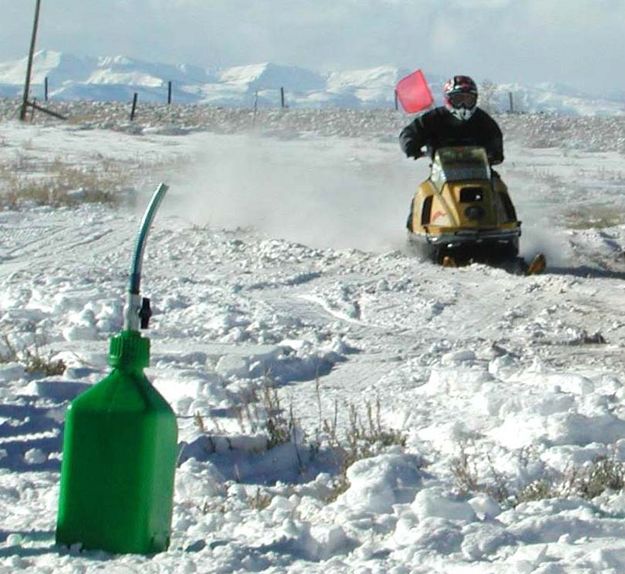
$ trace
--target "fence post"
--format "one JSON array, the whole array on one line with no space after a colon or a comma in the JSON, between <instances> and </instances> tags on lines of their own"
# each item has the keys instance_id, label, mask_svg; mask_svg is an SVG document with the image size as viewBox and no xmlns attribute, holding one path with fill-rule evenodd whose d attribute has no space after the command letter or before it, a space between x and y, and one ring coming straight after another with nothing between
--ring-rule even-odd
<instances>
[{"instance_id":1,"label":"fence post","mask_svg":"<svg viewBox=\"0 0 625 574\"><path fill-rule=\"evenodd\" d=\"M35 48L39 17L41 0L36 0L35 12L29 52L27 63L26 77L25 79L23 97L20 113L20 120L25 122L27 111L32 69Z\"/></svg>"},{"instance_id":2,"label":"fence post","mask_svg":"<svg viewBox=\"0 0 625 574\"><path fill-rule=\"evenodd\" d=\"M258 90L255 91L255 92L253 108L253 115L252 126L255 127L256 120L258 108Z\"/></svg>"},{"instance_id":3,"label":"fence post","mask_svg":"<svg viewBox=\"0 0 625 574\"><path fill-rule=\"evenodd\" d=\"M130 121L134 121L135 114L136 110L138 95L136 91L133 96L132 109L131 107Z\"/></svg>"},{"instance_id":4,"label":"fence post","mask_svg":"<svg viewBox=\"0 0 625 574\"><path fill-rule=\"evenodd\" d=\"M168 92L167 103L169 106L172 102L172 81L168 81Z\"/></svg>"},{"instance_id":5,"label":"fence post","mask_svg":"<svg viewBox=\"0 0 625 574\"><path fill-rule=\"evenodd\" d=\"M44 79L44 101L48 102L48 87L49 87L48 83L48 79L47 75Z\"/></svg>"},{"instance_id":6,"label":"fence post","mask_svg":"<svg viewBox=\"0 0 625 574\"><path fill-rule=\"evenodd\" d=\"M399 108L398 101L398 97L397 90L394 90L394 107L397 112Z\"/></svg>"},{"instance_id":7,"label":"fence post","mask_svg":"<svg viewBox=\"0 0 625 574\"><path fill-rule=\"evenodd\" d=\"M284 87L282 87L280 88L281 100L281 108L285 108L285 96Z\"/></svg>"},{"instance_id":8,"label":"fence post","mask_svg":"<svg viewBox=\"0 0 625 574\"><path fill-rule=\"evenodd\" d=\"M514 114L513 92L509 92L509 111L512 115L513 112Z\"/></svg>"}]
</instances>

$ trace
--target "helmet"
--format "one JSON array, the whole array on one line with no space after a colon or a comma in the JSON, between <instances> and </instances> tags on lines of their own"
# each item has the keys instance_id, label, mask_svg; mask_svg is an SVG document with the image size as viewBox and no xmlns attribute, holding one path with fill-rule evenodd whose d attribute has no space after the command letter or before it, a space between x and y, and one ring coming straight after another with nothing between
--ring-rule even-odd
<instances>
[{"instance_id":1,"label":"helmet","mask_svg":"<svg viewBox=\"0 0 625 574\"><path fill-rule=\"evenodd\" d=\"M445 107L456 117L461 120L468 120L473 114L477 106L477 100L478 92L476 84L470 77L458 75L448 80L445 84L443 90Z\"/></svg>"}]
</instances>

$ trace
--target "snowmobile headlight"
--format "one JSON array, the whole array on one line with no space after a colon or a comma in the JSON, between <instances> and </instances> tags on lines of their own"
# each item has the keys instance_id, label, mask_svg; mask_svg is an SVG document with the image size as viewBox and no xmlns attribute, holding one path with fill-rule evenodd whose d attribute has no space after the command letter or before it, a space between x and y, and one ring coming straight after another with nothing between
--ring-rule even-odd
<instances>
[{"instance_id":1,"label":"snowmobile headlight","mask_svg":"<svg viewBox=\"0 0 625 574\"><path fill-rule=\"evenodd\" d=\"M470 206L465 209L465 215L469 220L476 221L483 219L486 213L483 207L479 206Z\"/></svg>"}]
</instances>

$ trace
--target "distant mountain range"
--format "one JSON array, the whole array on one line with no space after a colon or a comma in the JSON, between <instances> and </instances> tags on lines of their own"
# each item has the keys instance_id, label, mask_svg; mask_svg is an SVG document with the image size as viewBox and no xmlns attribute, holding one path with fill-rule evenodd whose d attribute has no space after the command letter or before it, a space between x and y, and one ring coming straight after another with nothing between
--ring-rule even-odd
<instances>
[{"instance_id":1,"label":"distant mountain range","mask_svg":"<svg viewBox=\"0 0 625 574\"><path fill-rule=\"evenodd\" d=\"M136 91L141 101L167 102L169 81L172 86L172 100L177 103L205 103L220 106L248 106L277 107L281 105L281 88L284 92L285 104L290 107L390 108L394 106L394 88L398 80L408 74L410 70L387 66L348 71L322 73L298 67L264 63L218 69L184 65L171 65L141 61L122 56L91 58L51 51L38 51L34 58L31 95L43 100L45 78L48 78L48 98L68 100L129 101ZM509 111L511 103L516 112L550 112L577 115L625 115L625 94L611 94L600 98L557 84L522 85L493 83L489 88L482 86L481 105L497 111ZM27 63L24 59L0 63L0 97L13 97L22 95ZM424 71L434 94L440 94L445 77Z\"/></svg>"}]
</instances>

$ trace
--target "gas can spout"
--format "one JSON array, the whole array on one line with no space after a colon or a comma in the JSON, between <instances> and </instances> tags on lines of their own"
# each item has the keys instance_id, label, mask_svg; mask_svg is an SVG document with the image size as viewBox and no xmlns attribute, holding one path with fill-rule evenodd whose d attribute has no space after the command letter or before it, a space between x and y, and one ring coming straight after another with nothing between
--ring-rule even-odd
<instances>
[{"instance_id":1,"label":"gas can spout","mask_svg":"<svg viewBox=\"0 0 625 574\"><path fill-rule=\"evenodd\" d=\"M149 316L149 300L144 300L140 294L140 290L141 276L144 252L148 233L157 210L168 188L166 184L160 183L153 195L142 221L136 243L130 274L130 278L125 310L124 321L124 330L129 331L139 331L139 328L147 328Z\"/></svg>"}]
</instances>

